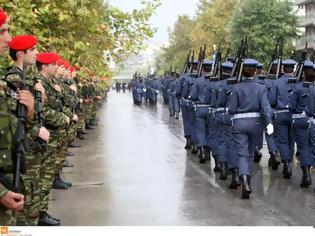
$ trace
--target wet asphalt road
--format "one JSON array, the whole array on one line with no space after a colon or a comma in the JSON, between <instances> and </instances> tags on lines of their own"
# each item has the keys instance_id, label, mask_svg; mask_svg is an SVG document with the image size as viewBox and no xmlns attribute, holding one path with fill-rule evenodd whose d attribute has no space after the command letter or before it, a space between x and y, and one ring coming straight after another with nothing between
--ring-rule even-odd
<instances>
[{"instance_id":1,"label":"wet asphalt road","mask_svg":"<svg viewBox=\"0 0 315 236\"><path fill-rule=\"evenodd\" d=\"M76 167L64 169L63 177L75 185L69 190L53 190L50 213L61 218L62 224L67 226L142 225L205 225L214 226L247 225L262 225L266 226L281 225L315 225L315 195L313 191L314 185L308 189L301 189L299 185L301 177L301 171L299 167L295 169L292 180L284 180L281 176L281 168L275 172L267 169L268 156L265 145L263 158L260 164L255 166L255 174L252 179L253 192L249 201L240 200L240 190L229 190L230 175L226 181L219 180L218 176L212 170L214 163L199 165L197 156L192 155L183 148L185 144L181 120L175 120L169 117L168 110L160 101L156 107L146 106L138 107L133 105L131 94L116 93L111 91L106 102L99 112L100 124L97 129L89 132L88 140L81 141L83 148L70 150L75 152L77 156L68 158ZM315 183L315 172L312 176Z\"/></svg>"}]
</instances>

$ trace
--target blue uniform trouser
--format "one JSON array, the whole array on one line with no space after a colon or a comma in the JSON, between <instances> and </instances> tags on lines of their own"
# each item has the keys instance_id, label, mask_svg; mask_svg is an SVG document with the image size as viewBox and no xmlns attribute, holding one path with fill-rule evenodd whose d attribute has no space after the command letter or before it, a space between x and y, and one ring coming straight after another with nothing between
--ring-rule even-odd
<instances>
[{"instance_id":1,"label":"blue uniform trouser","mask_svg":"<svg viewBox=\"0 0 315 236\"><path fill-rule=\"evenodd\" d=\"M207 141L208 139L208 144L212 152L213 157L214 156L218 156L219 155L219 151L217 143L218 129L217 125L216 127L215 116L215 112L211 112L209 115L208 126L208 134Z\"/></svg>"},{"instance_id":2,"label":"blue uniform trouser","mask_svg":"<svg viewBox=\"0 0 315 236\"><path fill-rule=\"evenodd\" d=\"M195 109L196 125L196 133L197 147L202 147L207 145L206 133L207 119L208 121L209 111L209 106L199 106L197 105Z\"/></svg>"},{"instance_id":3,"label":"blue uniform trouser","mask_svg":"<svg viewBox=\"0 0 315 236\"><path fill-rule=\"evenodd\" d=\"M232 136L232 124L231 115L227 113L226 112L223 116L223 131L225 146L226 150L225 151L226 158L228 165L228 167L229 169L238 168L238 157L236 148L236 144Z\"/></svg>"},{"instance_id":4,"label":"blue uniform trouser","mask_svg":"<svg viewBox=\"0 0 315 236\"><path fill-rule=\"evenodd\" d=\"M254 154L258 141L259 137L259 133L261 130L260 118L244 118L240 119L236 119L233 121L232 132L233 138L235 142L238 158L239 175L247 175L251 176L253 167L253 162Z\"/></svg>"},{"instance_id":5,"label":"blue uniform trouser","mask_svg":"<svg viewBox=\"0 0 315 236\"><path fill-rule=\"evenodd\" d=\"M220 111L215 113L215 125L217 128L217 137L216 144L218 147L219 154L218 159L220 163L223 162L227 162L226 155L226 144L224 134L224 128L223 117L224 111Z\"/></svg>"},{"instance_id":6,"label":"blue uniform trouser","mask_svg":"<svg viewBox=\"0 0 315 236\"><path fill-rule=\"evenodd\" d=\"M188 104L187 111L188 122L189 126L189 130L191 130L191 141L195 143L196 143L197 139L196 141L196 135L195 122L196 120L194 107L192 103L193 102L189 102Z\"/></svg>"},{"instance_id":7,"label":"blue uniform trouser","mask_svg":"<svg viewBox=\"0 0 315 236\"><path fill-rule=\"evenodd\" d=\"M173 107L173 102L172 95L169 93L168 92L169 104L168 102L170 112L174 112L173 108L174 106Z\"/></svg>"},{"instance_id":8,"label":"blue uniform trouser","mask_svg":"<svg viewBox=\"0 0 315 236\"><path fill-rule=\"evenodd\" d=\"M140 103L142 102L142 97L143 93L139 91L141 89L135 89L137 90L133 90L133 97L135 102Z\"/></svg>"},{"instance_id":9,"label":"blue uniform trouser","mask_svg":"<svg viewBox=\"0 0 315 236\"><path fill-rule=\"evenodd\" d=\"M183 122L184 132L185 137L190 136L192 136L192 131L189 129L191 128L189 124L188 111L188 104L185 100L181 99L183 100L180 100L180 104L182 115Z\"/></svg>"},{"instance_id":10,"label":"blue uniform trouser","mask_svg":"<svg viewBox=\"0 0 315 236\"><path fill-rule=\"evenodd\" d=\"M295 139L297 146L297 151L299 152L300 162L301 167L312 166L313 164L313 159L310 154L309 132L309 121L308 123L309 118L308 117L304 117L304 118L293 119L293 123Z\"/></svg>"},{"instance_id":11,"label":"blue uniform trouser","mask_svg":"<svg viewBox=\"0 0 315 236\"><path fill-rule=\"evenodd\" d=\"M167 89L162 89L162 94L164 103L167 104L168 104L169 100L168 94L166 90Z\"/></svg>"},{"instance_id":12,"label":"blue uniform trouser","mask_svg":"<svg viewBox=\"0 0 315 236\"><path fill-rule=\"evenodd\" d=\"M310 149L310 153L312 158L313 164L314 166L315 164L315 123L312 122L310 126L309 133Z\"/></svg>"},{"instance_id":13,"label":"blue uniform trouser","mask_svg":"<svg viewBox=\"0 0 315 236\"><path fill-rule=\"evenodd\" d=\"M172 104L173 106L172 110L175 112L178 112L179 114L180 110L180 108L179 99L175 96L177 95L173 95L171 96L172 100Z\"/></svg>"},{"instance_id":14,"label":"blue uniform trouser","mask_svg":"<svg viewBox=\"0 0 315 236\"><path fill-rule=\"evenodd\" d=\"M282 162L286 160L292 161L292 160L294 153L294 142L292 126L292 114L288 112L284 112L286 113L279 113L275 115L275 127L274 125L275 131L275 135L278 148L279 152L280 152L281 160Z\"/></svg>"},{"instance_id":15,"label":"blue uniform trouser","mask_svg":"<svg viewBox=\"0 0 315 236\"><path fill-rule=\"evenodd\" d=\"M262 149L263 145L263 137L265 137L267 145L267 146L269 153L273 152L273 153L277 151L277 149L275 139L274 133L270 135L268 135L266 131L260 133L259 141L258 146L257 144L258 149ZM265 130L265 127L268 125L266 121L262 118L261 122L262 120L261 130Z\"/></svg>"}]
</instances>

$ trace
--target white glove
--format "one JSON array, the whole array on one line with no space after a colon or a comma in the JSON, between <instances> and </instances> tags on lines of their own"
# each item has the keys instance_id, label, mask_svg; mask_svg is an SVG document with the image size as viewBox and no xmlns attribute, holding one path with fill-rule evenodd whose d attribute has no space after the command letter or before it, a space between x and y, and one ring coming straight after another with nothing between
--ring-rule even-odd
<instances>
[{"instance_id":1,"label":"white glove","mask_svg":"<svg viewBox=\"0 0 315 236\"><path fill-rule=\"evenodd\" d=\"M266 128L268 136L269 135L270 135L274 133L274 129L273 124L269 123Z\"/></svg>"},{"instance_id":2,"label":"white glove","mask_svg":"<svg viewBox=\"0 0 315 236\"><path fill-rule=\"evenodd\" d=\"M146 92L146 88L143 88L143 92Z\"/></svg>"}]
</instances>

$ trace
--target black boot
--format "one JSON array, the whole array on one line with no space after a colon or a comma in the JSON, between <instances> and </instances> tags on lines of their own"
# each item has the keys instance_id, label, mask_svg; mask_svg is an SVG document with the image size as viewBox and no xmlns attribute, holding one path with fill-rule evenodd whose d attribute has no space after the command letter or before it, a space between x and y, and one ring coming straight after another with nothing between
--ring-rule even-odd
<instances>
[{"instance_id":1,"label":"black boot","mask_svg":"<svg viewBox=\"0 0 315 236\"><path fill-rule=\"evenodd\" d=\"M81 140L84 140L88 138L81 132L82 133L80 133L78 138Z\"/></svg>"},{"instance_id":2,"label":"black boot","mask_svg":"<svg viewBox=\"0 0 315 236\"><path fill-rule=\"evenodd\" d=\"M175 119L179 119L179 113L177 112L175 112Z\"/></svg>"},{"instance_id":3,"label":"black boot","mask_svg":"<svg viewBox=\"0 0 315 236\"><path fill-rule=\"evenodd\" d=\"M268 167L269 167L273 170L278 170L279 163L276 158L276 153L274 152L270 152L270 157L268 161Z\"/></svg>"},{"instance_id":4,"label":"black boot","mask_svg":"<svg viewBox=\"0 0 315 236\"><path fill-rule=\"evenodd\" d=\"M197 148L199 149L199 163L202 164L206 163L205 149L206 148L202 147Z\"/></svg>"},{"instance_id":5,"label":"black boot","mask_svg":"<svg viewBox=\"0 0 315 236\"><path fill-rule=\"evenodd\" d=\"M69 141L68 146L70 148L77 148L81 147L81 145L77 143L74 142L74 140L70 140L72 141Z\"/></svg>"},{"instance_id":6,"label":"black boot","mask_svg":"<svg viewBox=\"0 0 315 236\"><path fill-rule=\"evenodd\" d=\"M250 176L246 175L242 175L240 178L241 183L242 187L242 192L241 199L249 199L250 197L250 195L252 191L250 185Z\"/></svg>"},{"instance_id":7,"label":"black boot","mask_svg":"<svg viewBox=\"0 0 315 236\"><path fill-rule=\"evenodd\" d=\"M85 123L85 128L88 129L94 129L94 127L92 127L89 123Z\"/></svg>"},{"instance_id":8,"label":"black boot","mask_svg":"<svg viewBox=\"0 0 315 236\"><path fill-rule=\"evenodd\" d=\"M192 143L192 148L191 153L194 154L198 154L198 150L196 145L193 141Z\"/></svg>"},{"instance_id":9,"label":"black boot","mask_svg":"<svg viewBox=\"0 0 315 236\"><path fill-rule=\"evenodd\" d=\"M87 135L89 133L87 131L83 130L81 131L83 135Z\"/></svg>"},{"instance_id":10,"label":"black boot","mask_svg":"<svg viewBox=\"0 0 315 236\"><path fill-rule=\"evenodd\" d=\"M186 137L186 144L185 149L187 150L191 149L191 145L192 147L191 142L190 136L186 136L185 139Z\"/></svg>"},{"instance_id":11,"label":"black boot","mask_svg":"<svg viewBox=\"0 0 315 236\"><path fill-rule=\"evenodd\" d=\"M54 219L48 216L47 212L40 212L39 216L38 225L39 226L60 226L60 221Z\"/></svg>"},{"instance_id":12,"label":"black boot","mask_svg":"<svg viewBox=\"0 0 315 236\"><path fill-rule=\"evenodd\" d=\"M60 219L53 217L47 212L45 212L49 218L50 218L58 222L60 222Z\"/></svg>"},{"instance_id":13,"label":"black boot","mask_svg":"<svg viewBox=\"0 0 315 236\"><path fill-rule=\"evenodd\" d=\"M66 159L63 164L63 167L70 168L75 166L68 161Z\"/></svg>"},{"instance_id":14,"label":"black boot","mask_svg":"<svg viewBox=\"0 0 315 236\"><path fill-rule=\"evenodd\" d=\"M205 153L206 161L210 161L211 159L210 152L210 148L207 146L203 147L205 148Z\"/></svg>"},{"instance_id":15,"label":"black boot","mask_svg":"<svg viewBox=\"0 0 315 236\"><path fill-rule=\"evenodd\" d=\"M67 151L66 154L67 157L75 156L75 154L71 152Z\"/></svg>"},{"instance_id":16,"label":"black boot","mask_svg":"<svg viewBox=\"0 0 315 236\"><path fill-rule=\"evenodd\" d=\"M236 188L242 184L240 184L239 175L238 168L234 168L232 169L231 170L232 174L232 178L231 182L229 186L230 189L238 189Z\"/></svg>"},{"instance_id":17,"label":"black boot","mask_svg":"<svg viewBox=\"0 0 315 236\"><path fill-rule=\"evenodd\" d=\"M219 157L215 156L214 157L215 166L213 170L215 172L220 172L221 170L218 160L218 158Z\"/></svg>"},{"instance_id":18,"label":"black boot","mask_svg":"<svg viewBox=\"0 0 315 236\"><path fill-rule=\"evenodd\" d=\"M287 159L286 161L283 161L283 170L282 174L284 179L290 179L292 175L292 171L291 168L290 163Z\"/></svg>"},{"instance_id":19,"label":"black boot","mask_svg":"<svg viewBox=\"0 0 315 236\"><path fill-rule=\"evenodd\" d=\"M52 188L54 189L58 189L65 190L69 188L69 186L61 180L59 176L55 176L55 177Z\"/></svg>"},{"instance_id":20,"label":"black boot","mask_svg":"<svg viewBox=\"0 0 315 236\"><path fill-rule=\"evenodd\" d=\"M175 116L175 112L174 111L170 111L170 117L171 117Z\"/></svg>"},{"instance_id":21,"label":"black boot","mask_svg":"<svg viewBox=\"0 0 315 236\"><path fill-rule=\"evenodd\" d=\"M261 154L260 150L256 149L258 150L255 150L254 157L254 163L259 163L262 157L262 152Z\"/></svg>"},{"instance_id":22,"label":"black boot","mask_svg":"<svg viewBox=\"0 0 315 236\"><path fill-rule=\"evenodd\" d=\"M303 173L302 180L300 186L303 187L307 187L312 184L310 172L310 166L305 166L307 167L302 167Z\"/></svg>"},{"instance_id":23,"label":"black boot","mask_svg":"<svg viewBox=\"0 0 315 236\"><path fill-rule=\"evenodd\" d=\"M222 180L226 180L227 178L227 162L221 162L220 165L220 179Z\"/></svg>"}]
</instances>

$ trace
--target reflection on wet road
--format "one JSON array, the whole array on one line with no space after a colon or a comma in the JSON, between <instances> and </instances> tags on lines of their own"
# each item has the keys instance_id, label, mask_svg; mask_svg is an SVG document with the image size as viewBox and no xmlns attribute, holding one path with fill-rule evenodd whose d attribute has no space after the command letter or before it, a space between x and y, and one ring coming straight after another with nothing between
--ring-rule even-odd
<instances>
[{"instance_id":1,"label":"reflection on wet road","mask_svg":"<svg viewBox=\"0 0 315 236\"><path fill-rule=\"evenodd\" d=\"M146 106L139 107L134 106L130 94L117 94L113 91L109 93L107 102L99 111L100 124L97 129L89 132L89 139L82 141L83 147L75 151L76 156L68 159L76 166L65 170L64 175L66 179L72 181L74 185L70 190L63 191L57 190L53 192L52 213L62 218L62 225L223 225L315 225L315 196L312 188L302 190L299 186L301 175L300 169L294 169L292 180L283 180L281 174L281 168L276 172L268 170L267 165L268 157L266 147L264 147L264 157L260 164L255 166L255 174L252 179L253 193L249 201L240 200L240 189L232 191L228 187L230 179L222 181L214 173L209 163L202 165L198 164L197 156L192 155L184 149L184 141L181 120L175 120L169 117L168 110L160 101L156 107ZM314 171L312 176L315 181Z\"/></svg>"}]
</instances>

